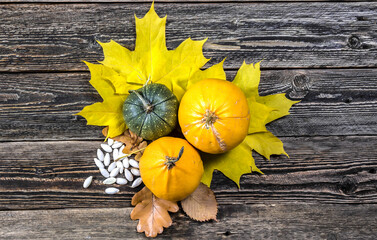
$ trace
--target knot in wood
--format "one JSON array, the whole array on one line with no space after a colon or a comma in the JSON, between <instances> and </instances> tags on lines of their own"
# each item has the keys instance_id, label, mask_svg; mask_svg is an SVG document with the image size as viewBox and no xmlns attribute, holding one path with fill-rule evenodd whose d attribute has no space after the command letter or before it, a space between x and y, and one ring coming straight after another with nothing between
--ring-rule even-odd
<instances>
[{"instance_id":1,"label":"knot in wood","mask_svg":"<svg viewBox=\"0 0 377 240\"><path fill-rule=\"evenodd\" d=\"M338 186L341 191L345 194L350 194L356 191L356 190L358 186L358 181L353 177L346 176L344 177L343 177L341 181L340 181Z\"/></svg>"},{"instance_id":2,"label":"knot in wood","mask_svg":"<svg viewBox=\"0 0 377 240\"><path fill-rule=\"evenodd\" d=\"M302 74L295 76L292 83L294 90L299 91L305 91L309 90L310 86L310 79L306 75Z\"/></svg>"},{"instance_id":3,"label":"knot in wood","mask_svg":"<svg viewBox=\"0 0 377 240\"><path fill-rule=\"evenodd\" d=\"M361 47L362 43L361 45L361 39L360 41L359 37L355 36L352 36L348 38L348 46L353 49L357 49Z\"/></svg>"},{"instance_id":4,"label":"knot in wood","mask_svg":"<svg viewBox=\"0 0 377 240\"><path fill-rule=\"evenodd\" d=\"M40 177L49 178L51 179L56 177L56 174L53 168L47 167L36 167L35 170L36 175L38 175Z\"/></svg>"},{"instance_id":5,"label":"knot in wood","mask_svg":"<svg viewBox=\"0 0 377 240\"><path fill-rule=\"evenodd\" d=\"M309 77L304 74L297 74L299 75L295 75L291 82L291 85L292 89L290 93L289 91L289 97L297 99L301 99L305 97L309 92L309 90L311 86L311 81Z\"/></svg>"}]
</instances>

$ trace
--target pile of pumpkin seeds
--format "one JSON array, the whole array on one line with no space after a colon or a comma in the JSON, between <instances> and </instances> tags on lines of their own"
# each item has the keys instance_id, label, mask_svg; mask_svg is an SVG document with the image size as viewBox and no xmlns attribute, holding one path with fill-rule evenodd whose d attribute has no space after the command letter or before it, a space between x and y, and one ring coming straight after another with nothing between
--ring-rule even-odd
<instances>
[{"instance_id":1,"label":"pile of pumpkin seeds","mask_svg":"<svg viewBox=\"0 0 377 240\"><path fill-rule=\"evenodd\" d=\"M128 184L131 188L135 188L141 185L142 181L140 174L138 161L135 160L122 152L125 146L122 142L115 141L112 139L108 138L107 142L101 144L101 148L97 149L97 156L94 160L95 165L98 167L99 171L104 178L103 184L108 185L116 184L119 185L126 185ZM110 194L115 194L119 192L119 188L115 187L109 187L105 189L105 193ZM88 188L90 186L94 176L90 176L84 181L83 186L84 188Z\"/></svg>"}]
</instances>

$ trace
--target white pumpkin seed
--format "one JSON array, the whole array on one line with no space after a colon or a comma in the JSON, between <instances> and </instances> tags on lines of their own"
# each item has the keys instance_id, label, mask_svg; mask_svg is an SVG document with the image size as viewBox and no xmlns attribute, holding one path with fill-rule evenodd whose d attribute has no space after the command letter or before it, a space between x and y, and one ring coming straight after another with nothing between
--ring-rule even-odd
<instances>
[{"instance_id":1,"label":"white pumpkin seed","mask_svg":"<svg viewBox=\"0 0 377 240\"><path fill-rule=\"evenodd\" d=\"M110 138L108 138L107 144L110 146L112 146L114 142L114 140Z\"/></svg>"},{"instance_id":2,"label":"white pumpkin seed","mask_svg":"<svg viewBox=\"0 0 377 240\"><path fill-rule=\"evenodd\" d=\"M140 176L139 178L135 179L136 180L132 183L131 188L135 188L139 186L142 182L142 180Z\"/></svg>"},{"instance_id":3,"label":"white pumpkin seed","mask_svg":"<svg viewBox=\"0 0 377 240\"><path fill-rule=\"evenodd\" d=\"M120 170L120 172L122 175L124 168L122 161L117 161L119 162L116 162L117 169L118 167Z\"/></svg>"},{"instance_id":4,"label":"white pumpkin seed","mask_svg":"<svg viewBox=\"0 0 377 240\"><path fill-rule=\"evenodd\" d=\"M111 184L112 184L116 182L118 180L116 178L112 177L108 178L103 181L103 184L108 184L106 185Z\"/></svg>"},{"instance_id":5,"label":"white pumpkin seed","mask_svg":"<svg viewBox=\"0 0 377 240\"><path fill-rule=\"evenodd\" d=\"M119 152L123 152L123 150L125 147L125 145L122 145L119 150Z\"/></svg>"},{"instance_id":6,"label":"white pumpkin seed","mask_svg":"<svg viewBox=\"0 0 377 240\"><path fill-rule=\"evenodd\" d=\"M108 178L110 175L108 171L106 169L102 168L101 167L100 172L105 178Z\"/></svg>"},{"instance_id":7,"label":"white pumpkin seed","mask_svg":"<svg viewBox=\"0 0 377 240\"><path fill-rule=\"evenodd\" d=\"M116 178L116 183L120 185L124 185L128 183L128 181L124 178Z\"/></svg>"},{"instance_id":8,"label":"white pumpkin seed","mask_svg":"<svg viewBox=\"0 0 377 240\"><path fill-rule=\"evenodd\" d=\"M123 164L124 168L127 168L125 169L129 168L129 164L127 156L123 161Z\"/></svg>"},{"instance_id":9,"label":"white pumpkin seed","mask_svg":"<svg viewBox=\"0 0 377 240\"><path fill-rule=\"evenodd\" d=\"M112 187L108 188L106 188L105 191L106 194L115 194L119 192L120 190L116 188Z\"/></svg>"},{"instance_id":10,"label":"white pumpkin seed","mask_svg":"<svg viewBox=\"0 0 377 240\"><path fill-rule=\"evenodd\" d=\"M99 169L104 168L104 166L102 162L96 158L94 158L94 161L96 165Z\"/></svg>"},{"instance_id":11,"label":"white pumpkin seed","mask_svg":"<svg viewBox=\"0 0 377 240\"><path fill-rule=\"evenodd\" d=\"M130 159L129 162L130 165L136 168L139 168L139 164L136 160L132 159Z\"/></svg>"},{"instance_id":12,"label":"white pumpkin seed","mask_svg":"<svg viewBox=\"0 0 377 240\"><path fill-rule=\"evenodd\" d=\"M110 177L114 177L118 175L120 170L119 168L116 168L112 170L110 174Z\"/></svg>"},{"instance_id":13,"label":"white pumpkin seed","mask_svg":"<svg viewBox=\"0 0 377 240\"><path fill-rule=\"evenodd\" d=\"M115 141L113 145L112 146L113 150L114 149L120 148L123 144L122 142Z\"/></svg>"},{"instance_id":14,"label":"white pumpkin seed","mask_svg":"<svg viewBox=\"0 0 377 240\"><path fill-rule=\"evenodd\" d=\"M107 172L112 172L116 167L117 166L116 162L112 162L109 166L107 170L109 171Z\"/></svg>"},{"instance_id":15,"label":"white pumpkin seed","mask_svg":"<svg viewBox=\"0 0 377 240\"><path fill-rule=\"evenodd\" d=\"M84 189L85 188L88 188L91 184L93 177L94 176L90 176L87 178L86 179L83 184Z\"/></svg>"},{"instance_id":16,"label":"white pumpkin seed","mask_svg":"<svg viewBox=\"0 0 377 240\"><path fill-rule=\"evenodd\" d=\"M109 166L110 162L110 157L109 153L106 153L105 157L104 158L104 164L105 166Z\"/></svg>"},{"instance_id":17,"label":"white pumpkin seed","mask_svg":"<svg viewBox=\"0 0 377 240\"><path fill-rule=\"evenodd\" d=\"M132 182L134 178L130 171L128 169L124 169L124 174L127 180L131 182Z\"/></svg>"},{"instance_id":18,"label":"white pumpkin seed","mask_svg":"<svg viewBox=\"0 0 377 240\"><path fill-rule=\"evenodd\" d=\"M107 152L112 152L112 148L108 145L104 143L102 144L101 145L102 149Z\"/></svg>"},{"instance_id":19,"label":"white pumpkin seed","mask_svg":"<svg viewBox=\"0 0 377 240\"><path fill-rule=\"evenodd\" d=\"M114 149L113 152L113 159L114 161L118 159L119 156L118 149Z\"/></svg>"},{"instance_id":20,"label":"white pumpkin seed","mask_svg":"<svg viewBox=\"0 0 377 240\"><path fill-rule=\"evenodd\" d=\"M134 176L140 176L140 172L139 169L133 168L132 167L131 172Z\"/></svg>"},{"instance_id":21,"label":"white pumpkin seed","mask_svg":"<svg viewBox=\"0 0 377 240\"><path fill-rule=\"evenodd\" d=\"M104 153L99 149L97 149L97 158L101 161L105 160L104 159Z\"/></svg>"}]
</instances>

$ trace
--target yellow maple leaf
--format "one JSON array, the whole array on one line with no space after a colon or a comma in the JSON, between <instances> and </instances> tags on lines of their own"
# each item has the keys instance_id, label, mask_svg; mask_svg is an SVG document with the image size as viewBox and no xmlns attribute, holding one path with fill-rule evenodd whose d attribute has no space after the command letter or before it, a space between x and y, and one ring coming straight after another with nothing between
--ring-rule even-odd
<instances>
[{"instance_id":1,"label":"yellow maple leaf","mask_svg":"<svg viewBox=\"0 0 377 240\"><path fill-rule=\"evenodd\" d=\"M232 150L223 154L215 155L204 155L204 173L201 181L209 187L212 180L212 174L215 169L220 171L226 176L235 182L239 186L239 180L242 175L254 171L262 173L256 166L252 154L252 150L254 150L268 159L273 155L287 154L284 150L282 142L270 132L266 128L266 124L289 114L288 112L292 105L298 102L287 99L284 94L278 94L266 96L259 96L258 89L261 74L260 67L260 63L252 64L247 64L244 62L237 73L233 83L242 89L247 99L250 111L250 123L247 136L241 144Z\"/></svg>"},{"instance_id":2,"label":"yellow maple leaf","mask_svg":"<svg viewBox=\"0 0 377 240\"><path fill-rule=\"evenodd\" d=\"M89 125L109 126L108 137L115 137L123 133L127 128L126 124L123 119L122 106L130 90L135 90L149 83L160 83L166 85L180 100L187 89L193 84L205 78L211 78L226 79L225 73L223 69L223 61L205 70L200 69L209 61L203 56L202 47L206 40L196 41L187 39L174 50L168 50L166 46L165 33L166 17L161 18L155 13L153 4L144 18L140 19L135 16L136 26L136 43L134 52L113 41L106 43L98 43L102 46L104 53L104 60L96 64L86 63L91 73L90 83L98 91L104 102L98 102L86 107L77 114L85 117ZM286 98L284 94L278 94L267 96L259 96L258 89L260 78L260 63L247 65L244 61L233 82L245 92L250 109L250 125L248 131L248 135L240 145L227 153L216 155L203 154L205 170L202 181L209 186L211 182L213 172L216 168L239 185L239 180L242 175L254 171L262 173L256 166L251 151L254 150L269 159L271 154L286 154L281 141L266 129L266 124L279 118L289 114L289 109L295 102Z\"/></svg>"},{"instance_id":3,"label":"yellow maple leaf","mask_svg":"<svg viewBox=\"0 0 377 240\"><path fill-rule=\"evenodd\" d=\"M189 86L205 78L214 78L225 79L226 77L223 68L223 61L205 70L200 69L209 61L203 56L202 47L206 40L196 41L189 38L184 41L174 50L168 50L166 46L165 33L166 17L161 18L156 14L153 3L150 9L144 18L140 19L135 16L136 28L136 42L134 52L113 41L106 43L98 43L102 46L104 53L104 60L99 62L100 64L87 64L92 76L91 83L100 94L104 101L84 108L78 115L85 117L89 125L109 126L108 137L114 137L123 133L127 128L126 124L123 119L122 110L122 105L130 90L134 90L139 88L148 83L160 83L166 85L177 97L180 100Z\"/></svg>"},{"instance_id":4,"label":"yellow maple leaf","mask_svg":"<svg viewBox=\"0 0 377 240\"><path fill-rule=\"evenodd\" d=\"M255 164L254 158L252 156L252 149L248 145L245 139L242 143L235 148L229 151L222 154L202 154L204 168L204 172L202 177L201 182L210 187L212 179L213 171L216 170L220 171L226 176L233 181L240 187L239 183L240 177L244 174L250 173L254 171L262 173Z\"/></svg>"},{"instance_id":5,"label":"yellow maple leaf","mask_svg":"<svg viewBox=\"0 0 377 240\"><path fill-rule=\"evenodd\" d=\"M89 68L91 73L91 78L90 82L92 86L96 89L102 98L104 102L98 102L86 107L75 115L80 115L87 119L87 125L110 126L108 134L111 138L119 135L123 133L127 128L125 123L123 119L122 109L124 100L126 99L127 95L115 94L115 90L111 83L106 80L111 72L101 65L98 65L85 62Z\"/></svg>"}]
</instances>

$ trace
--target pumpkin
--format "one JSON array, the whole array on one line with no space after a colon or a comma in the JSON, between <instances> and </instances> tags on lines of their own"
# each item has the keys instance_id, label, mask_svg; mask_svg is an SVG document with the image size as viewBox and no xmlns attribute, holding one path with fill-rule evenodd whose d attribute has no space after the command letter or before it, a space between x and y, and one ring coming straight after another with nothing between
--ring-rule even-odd
<instances>
[{"instance_id":1,"label":"pumpkin","mask_svg":"<svg viewBox=\"0 0 377 240\"><path fill-rule=\"evenodd\" d=\"M139 162L139 166L141 177L146 187L156 196L163 199L173 201L179 201L184 199L197 189L199 185L204 170L202 161L198 153L186 140L172 137L164 137L154 141L147 146Z\"/></svg>"},{"instance_id":2,"label":"pumpkin","mask_svg":"<svg viewBox=\"0 0 377 240\"><path fill-rule=\"evenodd\" d=\"M168 134L175 128L177 121L178 101L175 95L163 84L149 84L137 90L131 90L123 105L123 117L129 129L139 136L147 140L153 140Z\"/></svg>"},{"instance_id":3,"label":"pumpkin","mask_svg":"<svg viewBox=\"0 0 377 240\"><path fill-rule=\"evenodd\" d=\"M179 107L178 118L179 124L186 139L195 147L204 152L215 154L222 153L234 148L243 141L247 134L250 119L248 103L242 90L232 83L225 80L213 79L205 79L195 84L184 94Z\"/></svg>"}]
</instances>

